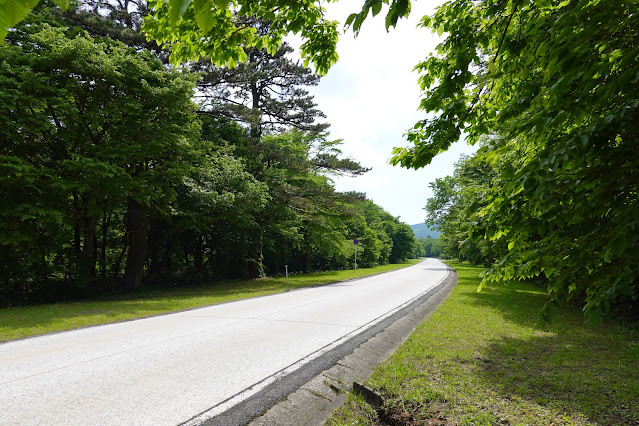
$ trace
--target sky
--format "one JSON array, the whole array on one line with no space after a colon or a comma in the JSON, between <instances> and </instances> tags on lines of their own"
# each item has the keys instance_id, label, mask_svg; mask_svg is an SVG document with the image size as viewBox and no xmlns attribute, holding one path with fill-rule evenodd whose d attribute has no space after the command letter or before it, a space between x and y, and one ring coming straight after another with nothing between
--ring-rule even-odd
<instances>
[{"instance_id":1,"label":"sky","mask_svg":"<svg viewBox=\"0 0 639 426\"><path fill-rule=\"evenodd\" d=\"M331 140L344 139L341 148L345 156L353 158L372 170L360 177L340 177L335 179L336 190L365 192L367 197L404 222L412 225L424 222L426 201L432 194L428 184L438 178L452 174L454 164L462 154L474 153L475 148L458 141L446 152L436 157L431 164L419 170L409 170L388 164L393 147L408 145L403 134L418 121L427 117L425 113L417 110L420 99L418 73L411 70L434 50L440 39L429 30L417 27L422 16L434 13L434 8L443 1L422 0L413 2L410 17L399 21L396 28L387 33L384 26L385 10L374 18L368 16L356 40L351 32L342 35L338 47L339 60L321 80L318 86L309 89L320 109L326 114ZM327 4L327 18L344 22L349 14L361 10L362 1L346 1Z\"/></svg>"}]
</instances>

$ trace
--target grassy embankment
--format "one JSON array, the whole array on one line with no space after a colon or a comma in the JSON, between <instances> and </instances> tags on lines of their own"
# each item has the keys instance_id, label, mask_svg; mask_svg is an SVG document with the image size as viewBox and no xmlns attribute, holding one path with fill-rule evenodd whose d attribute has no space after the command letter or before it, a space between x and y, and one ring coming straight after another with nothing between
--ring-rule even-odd
<instances>
[{"instance_id":1,"label":"grassy embankment","mask_svg":"<svg viewBox=\"0 0 639 426\"><path fill-rule=\"evenodd\" d=\"M45 333L72 329L87 326L111 323L242 299L278 293L292 289L350 279L406 267L420 261L411 259L407 262L353 270L333 271L294 275L289 276L289 286L284 277L265 278L254 280L221 282L192 287L137 292L109 300L100 300L17 307L0 309L0 341L26 337Z\"/></svg>"},{"instance_id":2,"label":"grassy embankment","mask_svg":"<svg viewBox=\"0 0 639 426\"><path fill-rule=\"evenodd\" d=\"M560 308L547 330L534 330L537 314L545 300L544 292L538 288L515 282L502 286L491 285L476 293L481 268L451 262L460 275L459 283L451 295L390 359L377 368L367 384L382 394L385 402L380 412L387 424L447 425L452 424L484 425L505 424L552 425L615 424L624 425L639 424L639 337L636 331L613 323L607 323L594 327L585 326L580 311L570 307ZM347 404L335 413L327 424L336 425L379 424L378 414L360 398L350 395Z\"/></svg>"}]
</instances>

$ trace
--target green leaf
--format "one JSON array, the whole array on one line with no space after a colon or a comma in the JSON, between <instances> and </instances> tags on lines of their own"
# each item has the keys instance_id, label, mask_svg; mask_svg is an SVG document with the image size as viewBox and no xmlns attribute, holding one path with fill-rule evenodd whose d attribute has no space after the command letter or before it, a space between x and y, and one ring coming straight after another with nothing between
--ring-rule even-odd
<instances>
[{"instance_id":1,"label":"green leaf","mask_svg":"<svg viewBox=\"0 0 639 426\"><path fill-rule=\"evenodd\" d=\"M0 44L4 46L4 39L8 31L8 29L14 26L27 16L31 9L38 4L39 0L8 0L0 4Z\"/></svg>"},{"instance_id":2,"label":"green leaf","mask_svg":"<svg viewBox=\"0 0 639 426\"><path fill-rule=\"evenodd\" d=\"M625 238L621 237L616 237L610 244L610 246L613 252L618 256L622 256L626 248L626 243Z\"/></svg>"},{"instance_id":3,"label":"green leaf","mask_svg":"<svg viewBox=\"0 0 639 426\"><path fill-rule=\"evenodd\" d=\"M397 0L397 13L399 17L404 17L409 13L410 9L410 4L409 0Z\"/></svg>"},{"instance_id":4,"label":"green leaf","mask_svg":"<svg viewBox=\"0 0 639 426\"><path fill-rule=\"evenodd\" d=\"M190 0L169 0L168 4L170 13L170 21L171 25L176 25L182 16L186 11L190 3Z\"/></svg>"},{"instance_id":5,"label":"green leaf","mask_svg":"<svg viewBox=\"0 0 639 426\"><path fill-rule=\"evenodd\" d=\"M381 0L377 0L371 5L372 11L372 16L374 16L378 15L381 10L382 6L382 4Z\"/></svg>"},{"instance_id":6,"label":"green leaf","mask_svg":"<svg viewBox=\"0 0 639 426\"><path fill-rule=\"evenodd\" d=\"M350 26L357 17L358 15L358 13L351 13L347 18L344 25L346 27L350 27Z\"/></svg>"},{"instance_id":7,"label":"green leaf","mask_svg":"<svg viewBox=\"0 0 639 426\"><path fill-rule=\"evenodd\" d=\"M55 4L59 7L64 10L67 10L70 3L70 0L54 0Z\"/></svg>"},{"instance_id":8,"label":"green leaf","mask_svg":"<svg viewBox=\"0 0 639 426\"><path fill-rule=\"evenodd\" d=\"M361 26L366 18L368 12L368 8L365 8L361 13L357 15L353 23L353 28L354 32L358 32L361 28Z\"/></svg>"},{"instance_id":9,"label":"green leaf","mask_svg":"<svg viewBox=\"0 0 639 426\"><path fill-rule=\"evenodd\" d=\"M209 0L194 0L195 18L197 24L201 31L205 34L209 32L213 28L215 15L212 10L210 5Z\"/></svg>"},{"instance_id":10,"label":"green leaf","mask_svg":"<svg viewBox=\"0 0 639 426\"><path fill-rule=\"evenodd\" d=\"M387 31L392 27L390 26L395 27L397 23L399 17L396 11L392 6L391 8L387 14L385 22L385 27Z\"/></svg>"}]
</instances>

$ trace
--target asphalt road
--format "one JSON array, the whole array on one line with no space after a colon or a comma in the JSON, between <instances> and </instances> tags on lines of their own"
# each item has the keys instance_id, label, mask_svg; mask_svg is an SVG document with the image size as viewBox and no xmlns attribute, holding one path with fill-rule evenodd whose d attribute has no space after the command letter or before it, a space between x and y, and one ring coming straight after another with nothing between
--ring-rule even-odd
<instances>
[{"instance_id":1,"label":"asphalt road","mask_svg":"<svg viewBox=\"0 0 639 426\"><path fill-rule=\"evenodd\" d=\"M301 369L345 342L388 318L443 281L449 272L439 260L429 259L414 266L372 277L192 310L163 316L60 333L0 344L0 424L91 425L95 424L172 425L205 421L262 392L281 378Z\"/></svg>"}]
</instances>

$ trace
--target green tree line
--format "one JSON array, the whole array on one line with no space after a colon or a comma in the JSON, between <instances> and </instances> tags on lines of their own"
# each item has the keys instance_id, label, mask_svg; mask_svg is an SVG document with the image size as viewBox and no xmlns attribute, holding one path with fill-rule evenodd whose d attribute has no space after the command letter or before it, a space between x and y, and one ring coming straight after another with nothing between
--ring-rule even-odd
<instances>
[{"instance_id":1,"label":"green tree line","mask_svg":"<svg viewBox=\"0 0 639 426\"><path fill-rule=\"evenodd\" d=\"M446 256L443 252L443 246L442 241L438 238L426 237L428 238L417 238L415 248L415 257L439 257Z\"/></svg>"},{"instance_id":2,"label":"green tree line","mask_svg":"<svg viewBox=\"0 0 639 426\"><path fill-rule=\"evenodd\" d=\"M407 136L412 146L395 150L394 163L409 167L421 167L463 135L469 142L481 144L477 155L460 161L454 175L433 184L435 196L428 201L429 222L440 225L447 241L445 249L461 258L492 266L484 280L502 282L514 279L542 279L547 286L550 299L549 307L568 300L582 305L588 317L594 319L607 315L613 307L637 312L639 301L639 119L638 7L637 2L586 0L554 1L491 0L479 2L462 0L444 4L432 17L425 17L422 24L446 36L437 53L418 65L425 94L421 106L431 117L417 123Z\"/></svg>"},{"instance_id":3,"label":"green tree line","mask_svg":"<svg viewBox=\"0 0 639 426\"><path fill-rule=\"evenodd\" d=\"M338 175L356 176L368 171L355 160L341 156L339 140L331 140L320 112L304 87L318 83L309 69L287 58L290 48L283 44L276 51L247 46L247 62L236 68L219 67L204 59L177 68L166 63L167 51L139 36L139 29L149 7L144 3L95 1L74 3L64 12L44 1L9 34L0 50L0 272L0 298L3 306L84 297L100 293L133 290L143 285L175 285L203 279L218 280L282 273L286 264L293 271L349 268L354 258L353 238L360 238L358 265L367 266L402 261L414 254L414 238L410 228L359 193L336 192L331 178ZM268 32L272 23L255 19L250 24L255 32Z\"/></svg>"}]
</instances>

